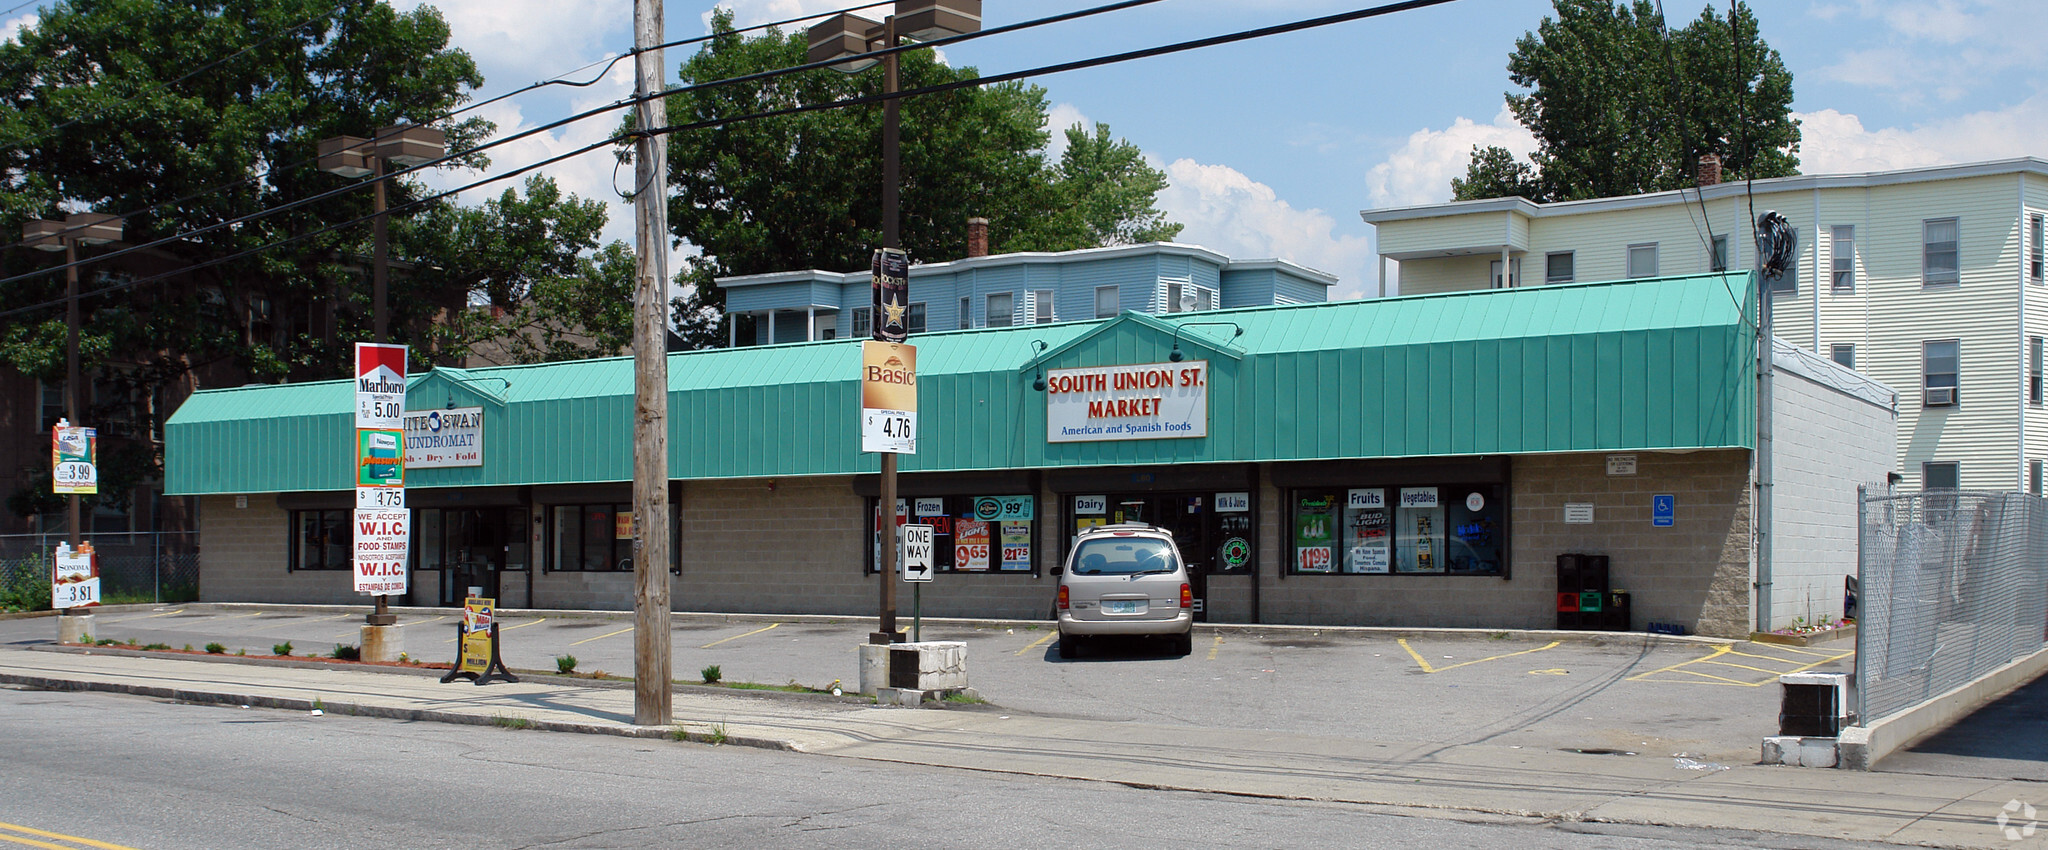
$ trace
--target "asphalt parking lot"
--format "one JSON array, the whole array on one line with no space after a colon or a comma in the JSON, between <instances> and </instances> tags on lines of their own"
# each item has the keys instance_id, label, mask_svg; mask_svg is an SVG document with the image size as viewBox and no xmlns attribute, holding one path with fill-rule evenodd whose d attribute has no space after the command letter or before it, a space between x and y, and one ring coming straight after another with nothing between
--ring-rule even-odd
<instances>
[{"instance_id":1,"label":"asphalt parking lot","mask_svg":"<svg viewBox=\"0 0 2048 850\"><path fill-rule=\"evenodd\" d=\"M1098 719L1302 733L1320 732L1390 742L1424 755L1433 748L1479 743L1753 763L1761 737L1775 733L1780 673L1847 668L1852 647L1795 648L1757 644L1680 640L1637 634L1434 632L1339 628L1198 626L1193 654L1178 657L1162 643L1136 640L1095 644L1080 659L1062 660L1049 623L925 622L923 638L967 643L970 680L987 700L1007 710ZM725 681L824 687L857 681L857 648L874 625L872 619L677 614L673 626L673 676L694 681L705 666L718 665ZM199 605L101 612L95 636L199 648L214 642L258 656L289 640L296 655L329 655L336 644L356 644L363 609ZM553 672L558 655L576 655L579 670L632 675L631 612L507 612L500 618L504 659L515 669ZM406 650L423 661L453 660L456 610L407 609L401 616ZM0 641L20 645L54 638L51 619L0 620Z\"/></svg>"}]
</instances>

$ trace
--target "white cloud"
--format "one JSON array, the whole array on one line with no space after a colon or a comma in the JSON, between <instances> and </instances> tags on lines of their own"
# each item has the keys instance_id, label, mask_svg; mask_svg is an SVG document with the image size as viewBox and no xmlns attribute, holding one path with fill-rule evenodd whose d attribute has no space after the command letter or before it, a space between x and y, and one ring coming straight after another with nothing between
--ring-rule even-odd
<instances>
[{"instance_id":1,"label":"white cloud","mask_svg":"<svg viewBox=\"0 0 2048 850\"><path fill-rule=\"evenodd\" d=\"M1366 178L1369 205L1376 208L1438 203L1450 199L1450 180L1464 176L1473 147L1502 146L1524 159L1537 148L1534 137L1516 121L1504 104L1490 124L1478 124L1467 118L1457 117L1450 127L1442 130L1425 129L1414 132L1402 147L1390 154L1387 160L1369 169Z\"/></svg>"},{"instance_id":2,"label":"white cloud","mask_svg":"<svg viewBox=\"0 0 2048 850\"><path fill-rule=\"evenodd\" d=\"M35 28L39 23L41 14L37 10L0 23L0 41L17 41L19 30L27 28Z\"/></svg>"},{"instance_id":3,"label":"white cloud","mask_svg":"<svg viewBox=\"0 0 2048 850\"><path fill-rule=\"evenodd\" d=\"M450 28L450 44L469 53L495 89L504 90L566 72L578 58L623 53L632 47L632 4L626 0L584 0L578 3L555 0L433 0L433 5L441 11Z\"/></svg>"},{"instance_id":4,"label":"white cloud","mask_svg":"<svg viewBox=\"0 0 2048 850\"><path fill-rule=\"evenodd\" d=\"M2037 94L2009 107L1944 118L1908 129L1892 128L1867 129L1856 115L1827 109L1812 113L1795 113L1801 122L1802 138L1800 156L1802 173L1813 174L1873 171L2039 155L2038 140L2048 135L2048 94Z\"/></svg>"},{"instance_id":5,"label":"white cloud","mask_svg":"<svg viewBox=\"0 0 2048 850\"><path fill-rule=\"evenodd\" d=\"M1824 78L1852 85L1884 89L1905 104L1920 104L1930 99L1954 101L1986 87L2005 84L2000 72L2043 68L2044 60L2038 46L2038 34L2048 27L2048 4L2029 0L1857 0L1852 13L1858 18L1886 29L1883 46L1846 50L1838 61L1818 70ZM1816 7L1811 13L1835 27L1849 24L1841 19L1850 11L1836 5Z\"/></svg>"},{"instance_id":6,"label":"white cloud","mask_svg":"<svg viewBox=\"0 0 2048 850\"><path fill-rule=\"evenodd\" d=\"M810 16L821 16L841 10L850 5L840 0L725 0L714 6L730 9L734 14L734 26L742 28ZM887 6L854 12L863 17L876 20L889 13ZM705 32L709 32L713 11L708 10L700 15ZM813 21L806 20L801 25L807 25Z\"/></svg>"},{"instance_id":7,"label":"white cloud","mask_svg":"<svg viewBox=\"0 0 2048 850\"><path fill-rule=\"evenodd\" d=\"M1176 240L1211 248L1237 259L1280 258L1334 274L1340 279L1332 294L1333 299L1362 297L1377 278L1370 268L1376 257L1367 237L1335 235L1336 220L1318 209L1295 209L1268 186L1227 165L1201 164L1187 158L1163 166L1171 185L1158 196L1158 205L1171 219L1187 226Z\"/></svg>"},{"instance_id":8,"label":"white cloud","mask_svg":"<svg viewBox=\"0 0 2048 850\"><path fill-rule=\"evenodd\" d=\"M1077 108L1067 103L1060 103L1049 107L1043 128L1050 134L1045 158L1048 162L1058 164L1068 145L1065 130L1078 124L1086 128L1092 128L1093 122Z\"/></svg>"}]
</instances>

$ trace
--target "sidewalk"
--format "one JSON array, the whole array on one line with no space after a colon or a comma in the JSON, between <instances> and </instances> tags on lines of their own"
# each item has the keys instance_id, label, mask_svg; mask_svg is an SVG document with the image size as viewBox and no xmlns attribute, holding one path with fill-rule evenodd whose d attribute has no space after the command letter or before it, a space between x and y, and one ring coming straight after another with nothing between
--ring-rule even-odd
<instances>
[{"instance_id":1,"label":"sidewalk","mask_svg":"<svg viewBox=\"0 0 2048 850\"><path fill-rule=\"evenodd\" d=\"M425 671L354 669L302 664L288 667L87 652L49 646L0 646L0 683L59 690L100 690L195 702L588 733L709 740L842 757L1121 783L1141 787L1580 820L1743 830L1937 846L2012 847L1994 821L2008 800L2048 805L2048 783L1738 765L1691 768L1661 754L1603 755L1479 745L1440 748L1390 741L1215 728L1095 721L1023 714L991 706L914 709L875 707L862 700L795 695L726 693L685 686L674 694L675 727L634 726L633 690L551 678L489 685L443 684Z\"/></svg>"}]
</instances>

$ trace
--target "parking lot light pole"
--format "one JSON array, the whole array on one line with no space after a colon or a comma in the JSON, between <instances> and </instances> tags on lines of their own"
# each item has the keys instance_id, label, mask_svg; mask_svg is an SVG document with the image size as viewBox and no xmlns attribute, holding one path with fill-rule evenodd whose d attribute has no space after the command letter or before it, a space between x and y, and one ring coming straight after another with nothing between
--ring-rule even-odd
<instances>
[{"instance_id":1,"label":"parking lot light pole","mask_svg":"<svg viewBox=\"0 0 2048 850\"><path fill-rule=\"evenodd\" d=\"M346 136L331 137L319 143L318 167L323 171L351 178L370 177L373 191L372 341L381 345L389 341L388 295L388 272L389 258L387 200L384 172L386 162L404 168L410 168L440 158L445 150L445 132L421 125L395 125L379 130L374 139ZM364 618L368 626L393 626L397 617L389 611L387 595L374 595L374 610Z\"/></svg>"},{"instance_id":2,"label":"parking lot light pole","mask_svg":"<svg viewBox=\"0 0 2048 850\"><path fill-rule=\"evenodd\" d=\"M808 60L812 62L855 56L877 49L896 49L902 37L925 40L980 31L981 0L896 0L892 14L879 23L848 13L836 14L808 30ZM901 249L899 198L900 187L899 100L894 96L899 90L899 54L892 52L881 58L884 69L883 179L881 188L882 248ZM897 551L894 510L897 497L897 458L894 452L884 452L881 459L879 509L884 518L878 574L880 583L879 630L870 636L870 643L893 643L901 637L896 622L895 566ZM855 59L832 68L848 73L857 73L874 64L873 59Z\"/></svg>"}]
</instances>

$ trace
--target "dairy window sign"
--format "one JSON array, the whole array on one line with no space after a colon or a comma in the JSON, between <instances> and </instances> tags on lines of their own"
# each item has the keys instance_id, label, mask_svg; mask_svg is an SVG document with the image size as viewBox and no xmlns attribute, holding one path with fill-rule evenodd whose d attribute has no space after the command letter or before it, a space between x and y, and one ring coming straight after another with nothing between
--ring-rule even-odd
<instances>
[{"instance_id":1,"label":"dairy window sign","mask_svg":"<svg viewBox=\"0 0 2048 850\"><path fill-rule=\"evenodd\" d=\"M1051 443L1144 439L1198 438L1207 436L1207 361L1192 361L1053 370L1047 372L1047 440Z\"/></svg>"},{"instance_id":2,"label":"dairy window sign","mask_svg":"<svg viewBox=\"0 0 2048 850\"><path fill-rule=\"evenodd\" d=\"M474 467L483 466L482 445L483 416L481 406L424 411L407 411L404 418L405 468Z\"/></svg>"}]
</instances>

